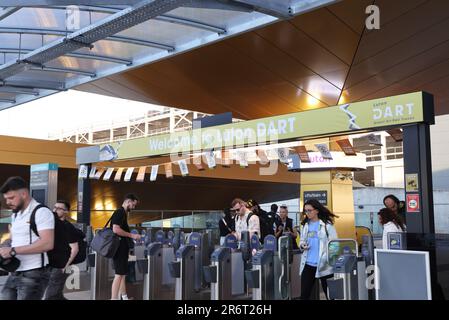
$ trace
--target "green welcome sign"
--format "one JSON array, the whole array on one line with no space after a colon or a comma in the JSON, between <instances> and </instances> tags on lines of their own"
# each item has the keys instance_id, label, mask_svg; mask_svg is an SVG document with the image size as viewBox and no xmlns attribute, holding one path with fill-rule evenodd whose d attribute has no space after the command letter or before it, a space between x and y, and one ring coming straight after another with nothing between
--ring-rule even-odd
<instances>
[{"instance_id":1,"label":"green welcome sign","mask_svg":"<svg viewBox=\"0 0 449 320\"><path fill-rule=\"evenodd\" d=\"M247 121L207 128L141 138L104 145L100 146L100 161L120 160L165 155L176 153L189 153L213 149L232 148L247 145L258 145L282 142L316 136L353 133L360 131L373 130L408 124L424 122L433 123L434 119L432 95L421 92L412 93L372 100L352 103L319 109Z\"/></svg>"}]
</instances>

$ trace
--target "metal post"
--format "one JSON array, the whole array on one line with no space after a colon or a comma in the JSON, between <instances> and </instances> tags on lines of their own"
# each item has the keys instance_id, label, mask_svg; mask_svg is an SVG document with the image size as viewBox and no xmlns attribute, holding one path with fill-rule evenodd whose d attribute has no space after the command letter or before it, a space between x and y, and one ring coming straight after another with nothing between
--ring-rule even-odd
<instances>
[{"instance_id":1,"label":"metal post","mask_svg":"<svg viewBox=\"0 0 449 320\"><path fill-rule=\"evenodd\" d=\"M89 178L78 179L77 202L77 223L82 223L86 225L86 226L90 226L90 218L91 214L90 210L91 204L91 186ZM88 170L90 171L92 165L88 164Z\"/></svg>"},{"instance_id":2,"label":"metal post","mask_svg":"<svg viewBox=\"0 0 449 320\"><path fill-rule=\"evenodd\" d=\"M404 182L406 191L406 217L407 231L415 233L435 233L434 219L433 196L432 174L431 161L430 136L430 125L425 123L404 126L403 129L404 174L405 174ZM417 188L410 185L415 176L417 179Z\"/></svg>"}]
</instances>

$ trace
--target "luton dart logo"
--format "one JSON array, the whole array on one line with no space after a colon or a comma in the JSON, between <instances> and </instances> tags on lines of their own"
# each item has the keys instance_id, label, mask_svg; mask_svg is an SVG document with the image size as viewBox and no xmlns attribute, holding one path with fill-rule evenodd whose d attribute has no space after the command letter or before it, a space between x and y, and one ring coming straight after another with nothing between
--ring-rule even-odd
<instances>
[{"instance_id":1,"label":"luton dart logo","mask_svg":"<svg viewBox=\"0 0 449 320\"><path fill-rule=\"evenodd\" d=\"M355 121L357 117L357 116L350 112L348 109L350 105L351 104L344 104L339 107L348 117L348 128L351 130L356 130L361 129L356 123Z\"/></svg>"}]
</instances>

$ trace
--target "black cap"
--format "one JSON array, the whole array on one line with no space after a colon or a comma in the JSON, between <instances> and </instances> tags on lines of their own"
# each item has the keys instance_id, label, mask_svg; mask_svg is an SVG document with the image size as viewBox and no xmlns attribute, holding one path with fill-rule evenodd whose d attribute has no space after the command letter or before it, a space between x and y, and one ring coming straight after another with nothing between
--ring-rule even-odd
<instances>
[{"instance_id":1,"label":"black cap","mask_svg":"<svg viewBox=\"0 0 449 320\"><path fill-rule=\"evenodd\" d=\"M0 268L8 272L14 272L19 268L20 264L20 260L15 257L10 257L12 258L3 259L5 258L0 258Z\"/></svg>"}]
</instances>

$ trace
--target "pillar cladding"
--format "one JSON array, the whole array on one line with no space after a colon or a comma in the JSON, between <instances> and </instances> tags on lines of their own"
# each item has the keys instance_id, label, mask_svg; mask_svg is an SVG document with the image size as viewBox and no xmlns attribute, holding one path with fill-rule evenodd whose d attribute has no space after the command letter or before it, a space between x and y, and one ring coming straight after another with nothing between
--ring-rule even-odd
<instances>
[{"instance_id":1,"label":"pillar cladding","mask_svg":"<svg viewBox=\"0 0 449 320\"><path fill-rule=\"evenodd\" d=\"M351 171L347 170L322 170L324 171L301 172L300 179L300 203L302 208L305 200L312 198L316 198L332 212L339 217L335 219L335 225L339 238L347 238L356 239L355 226L354 200L353 195L353 176ZM307 150L314 149L314 143L327 143L331 151L340 151L338 145L327 138L311 141L307 141Z\"/></svg>"}]
</instances>

